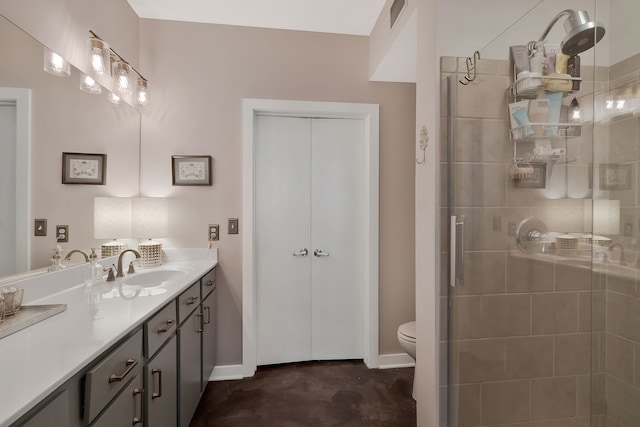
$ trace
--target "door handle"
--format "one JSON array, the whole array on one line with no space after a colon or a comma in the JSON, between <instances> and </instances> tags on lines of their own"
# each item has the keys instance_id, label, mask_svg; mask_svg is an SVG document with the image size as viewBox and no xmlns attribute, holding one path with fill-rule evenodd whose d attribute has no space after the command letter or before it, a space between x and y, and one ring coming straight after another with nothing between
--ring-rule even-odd
<instances>
[{"instance_id":1,"label":"door handle","mask_svg":"<svg viewBox=\"0 0 640 427\"><path fill-rule=\"evenodd\" d=\"M293 256L296 257L303 257L308 255L308 251L305 247L297 252L293 253Z\"/></svg>"},{"instance_id":2,"label":"door handle","mask_svg":"<svg viewBox=\"0 0 640 427\"><path fill-rule=\"evenodd\" d=\"M314 251L314 256L319 257L328 257L329 255L329 253L324 253L321 249L317 249L315 250Z\"/></svg>"},{"instance_id":3,"label":"door handle","mask_svg":"<svg viewBox=\"0 0 640 427\"><path fill-rule=\"evenodd\" d=\"M450 230L450 267L449 271L450 277L450 286L454 287L458 285L463 285L464 283L465 252L464 247L464 228L465 216L463 215L451 217Z\"/></svg>"},{"instance_id":4,"label":"door handle","mask_svg":"<svg viewBox=\"0 0 640 427\"><path fill-rule=\"evenodd\" d=\"M152 377L156 374L158 374L158 383L159 387L158 388L158 392L153 392L151 396L152 400L159 397L162 397L162 370L157 368L153 368L152 371Z\"/></svg>"}]
</instances>

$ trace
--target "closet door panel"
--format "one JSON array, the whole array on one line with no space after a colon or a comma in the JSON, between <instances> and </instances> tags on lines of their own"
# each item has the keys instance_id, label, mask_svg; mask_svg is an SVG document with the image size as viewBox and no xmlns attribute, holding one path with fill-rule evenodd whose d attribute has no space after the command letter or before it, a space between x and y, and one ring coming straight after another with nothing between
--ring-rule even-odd
<instances>
[{"instance_id":1,"label":"closet door panel","mask_svg":"<svg viewBox=\"0 0 640 427\"><path fill-rule=\"evenodd\" d=\"M311 129L311 195L311 239L313 251L320 250L329 256L313 256L311 272L312 324L312 358L316 360L337 359L359 359L363 357L363 294L365 173L364 168L364 125L362 120L350 119L313 119Z\"/></svg>"},{"instance_id":2,"label":"closet door panel","mask_svg":"<svg viewBox=\"0 0 640 427\"><path fill-rule=\"evenodd\" d=\"M310 276L310 256L292 256L302 248L310 250L310 119L287 117L258 116L256 120L255 179L256 192L255 209L255 227L257 298L257 365L263 365L307 360L311 359Z\"/></svg>"}]
</instances>

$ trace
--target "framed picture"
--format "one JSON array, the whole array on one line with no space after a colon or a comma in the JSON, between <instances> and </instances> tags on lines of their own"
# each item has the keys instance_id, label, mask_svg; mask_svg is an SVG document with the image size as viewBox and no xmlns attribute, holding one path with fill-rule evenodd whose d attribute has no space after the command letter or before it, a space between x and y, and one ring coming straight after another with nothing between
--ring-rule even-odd
<instances>
[{"instance_id":1,"label":"framed picture","mask_svg":"<svg viewBox=\"0 0 640 427\"><path fill-rule=\"evenodd\" d=\"M212 166L212 156L180 156L176 155L172 157L172 182L174 186L195 186L199 185L212 186L211 170Z\"/></svg>"},{"instance_id":2,"label":"framed picture","mask_svg":"<svg viewBox=\"0 0 640 427\"><path fill-rule=\"evenodd\" d=\"M77 153L63 152L62 161L62 184L69 184L106 185L106 164L107 156L104 154L99 154Z\"/></svg>"},{"instance_id":3,"label":"framed picture","mask_svg":"<svg viewBox=\"0 0 640 427\"><path fill-rule=\"evenodd\" d=\"M617 164L613 165L600 165L599 170L599 186L600 190L627 190L631 189L632 173L632 168L630 164Z\"/></svg>"},{"instance_id":4,"label":"framed picture","mask_svg":"<svg viewBox=\"0 0 640 427\"><path fill-rule=\"evenodd\" d=\"M531 163L533 170L533 175L529 178L524 178L514 182L514 186L517 188L546 188L547 164L545 163Z\"/></svg>"}]
</instances>

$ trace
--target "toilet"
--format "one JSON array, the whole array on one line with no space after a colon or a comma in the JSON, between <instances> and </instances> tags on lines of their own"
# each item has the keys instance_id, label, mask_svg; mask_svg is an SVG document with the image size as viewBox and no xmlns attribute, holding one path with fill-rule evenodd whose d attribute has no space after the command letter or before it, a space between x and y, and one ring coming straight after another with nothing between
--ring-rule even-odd
<instances>
[{"instance_id":1,"label":"toilet","mask_svg":"<svg viewBox=\"0 0 640 427\"><path fill-rule=\"evenodd\" d=\"M399 343L403 350L416 361L416 322L414 321L412 322L408 322L403 324L398 327L397 335ZM416 397L416 392L415 369L414 372L413 391L412 395L415 400Z\"/></svg>"}]
</instances>

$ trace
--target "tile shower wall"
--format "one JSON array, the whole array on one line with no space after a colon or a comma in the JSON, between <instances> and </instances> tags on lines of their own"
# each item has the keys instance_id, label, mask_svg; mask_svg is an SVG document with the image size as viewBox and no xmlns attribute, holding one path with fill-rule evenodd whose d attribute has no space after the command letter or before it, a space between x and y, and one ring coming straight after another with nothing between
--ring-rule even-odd
<instances>
[{"instance_id":1,"label":"tile shower wall","mask_svg":"<svg viewBox=\"0 0 640 427\"><path fill-rule=\"evenodd\" d=\"M538 257L526 256L517 249L514 234L518 223L529 216L541 219L552 232L582 232L590 228L590 220L585 220L585 199L593 196L588 172L593 162L591 126L584 126L581 138L554 142L554 148L566 147L570 164L548 164L546 189L516 188L507 173L513 157L513 145L509 140L506 90L510 82L508 61L481 60L478 82L465 86L457 84L464 63L454 58L442 58L442 89L441 182L442 248L447 248L447 119L447 76L453 76L454 186L456 213L466 215L466 244L465 285L455 290L453 317L448 325L448 275L441 274L442 351L441 366L442 402L449 390L453 399L452 425L458 427L495 426L557 427L589 427L591 410L599 405L594 397L604 395L604 364L602 348L606 340L604 310L605 293L600 284L600 277L592 277L590 268L543 261ZM450 349L454 383L447 389L447 332L453 337ZM584 69L581 98L594 97L586 88L592 88L593 70ZM534 150L532 146L520 144L518 157ZM441 272L447 272L448 254L442 251ZM441 425L448 425L444 415Z\"/></svg>"},{"instance_id":2,"label":"tile shower wall","mask_svg":"<svg viewBox=\"0 0 640 427\"><path fill-rule=\"evenodd\" d=\"M605 333L601 337L603 348L604 396L606 400L606 409L602 408L598 426L615 427L632 427L640 425L640 309L638 281L640 268L633 279L623 279L610 276L605 279L606 304L604 308L606 323ZM604 197L621 200L621 240L627 249L629 265L636 265L640 222L640 197L638 193L638 172L640 165L640 121L638 116L624 110L613 113L606 109L606 99L628 98L627 104L633 102L633 98L638 96L640 84L640 55L635 55L610 67L609 74L610 87L603 89L596 99L605 107L602 111L596 111L602 119L600 132L606 140L606 144L596 144L594 152L595 163L599 166L595 173L600 169L599 164L627 165L631 172L630 182L621 189L614 191L602 191L599 185L594 185L595 191L601 192Z\"/></svg>"}]
</instances>

